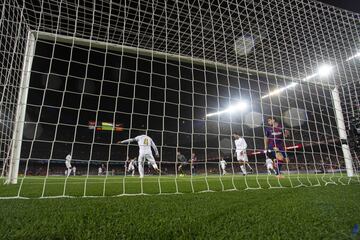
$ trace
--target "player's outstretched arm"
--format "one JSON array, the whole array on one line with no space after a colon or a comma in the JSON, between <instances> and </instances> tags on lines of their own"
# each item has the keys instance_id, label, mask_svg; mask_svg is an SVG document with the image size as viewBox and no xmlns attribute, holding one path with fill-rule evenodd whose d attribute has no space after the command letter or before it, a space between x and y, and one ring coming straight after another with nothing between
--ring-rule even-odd
<instances>
[{"instance_id":1,"label":"player's outstretched arm","mask_svg":"<svg viewBox=\"0 0 360 240\"><path fill-rule=\"evenodd\" d=\"M116 142L119 144L120 143L130 143L136 140L132 138L130 139L128 139Z\"/></svg>"}]
</instances>

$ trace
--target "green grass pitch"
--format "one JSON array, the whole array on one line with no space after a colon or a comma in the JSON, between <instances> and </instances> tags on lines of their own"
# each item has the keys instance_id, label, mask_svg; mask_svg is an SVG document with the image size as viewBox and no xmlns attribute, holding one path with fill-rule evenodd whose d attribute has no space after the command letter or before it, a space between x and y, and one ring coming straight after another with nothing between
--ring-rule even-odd
<instances>
[{"instance_id":1,"label":"green grass pitch","mask_svg":"<svg viewBox=\"0 0 360 240\"><path fill-rule=\"evenodd\" d=\"M145 177L142 181L137 177L71 177L66 180L64 177L26 177L21 184L0 186L0 197L17 196L21 185L20 196L31 199L6 199L0 200L1 211L0 226L1 239L360 239L360 235L351 236L355 224L360 224L360 185L357 178L349 184L349 179L338 175L294 175L278 180L273 176L226 176L221 178L213 176L182 177L164 176L160 178L153 176ZM39 197L64 196L80 196L76 198L51 198L39 199ZM123 194L137 194L142 192L146 194L129 196ZM89 196L106 196L94 198ZM230 191L235 187L238 191ZM214 192L204 193L209 190ZM178 192L184 194L172 194ZM90 197L79 197L85 195Z\"/></svg>"}]
</instances>

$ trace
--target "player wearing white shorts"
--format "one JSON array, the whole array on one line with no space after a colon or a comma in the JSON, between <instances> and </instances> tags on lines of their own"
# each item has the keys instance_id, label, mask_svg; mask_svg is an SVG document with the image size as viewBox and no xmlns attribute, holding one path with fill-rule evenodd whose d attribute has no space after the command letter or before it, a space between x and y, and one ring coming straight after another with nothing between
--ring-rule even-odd
<instances>
[{"instance_id":1,"label":"player wearing white shorts","mask_svg":"<svg viewBox=\"0 0 360 240\"><path fill-rule=\"evenodd\" d=\"M67 177L69 177L71 173L72 169L71 162L72 158L71 154L68 154L65 159L65 164L67 169L66 174Z\"/></svg>"},{"instance_id":2,"label":"player wearing white shorts","mask_svg":"<svg viewBox=\"0 0 360 240\"><path fill-rule=\"evenodd\" d=\"M244 175L248 174L247 173L245 165L247 165L252 173L253 171L253 170L249 164L248 161L247 152L246 154L247 144L244 138L241 137L239 133L234 133L233 136L235 140L236 153L237 161L239 161L240 165L240 168L243 174Z\"/></svg>"},{"instance_id":3,"label":"player wearing white shorts","mask_svg":"<svg viewBox=\"0 0 360 240\"><path fill-rule=\"evenodd\" d=\"M268 173L268 175L271 175L271 169L274 173L275 174L276 174L276 170L275 172L273 165L273 160L270 158L266 156L266 160L265 163Z\"/></svg>"},{"instance_id":4,"label":"player wearing white shorts","mask_svg":"<svg viewBox=\"0 0 360 240\"><path fill-rule=\"evenodd\" d=\"M226 164L226 162L222 157L219 163L222 171L222 172L223 173L219 172L223 175L227 174L226 169L227 162Z\"/></svg>"},{"instance_id":5,"label":"player wearing white shorts","mask_svg":"<svg viewBox=\"0 0 360 240\"><path fill-rule=\"evenodd\" d=\"M130 160L127 171L130 173L131 171L131 175L134 176L135 174L135 162L136 158L134 158Z\"/></svg>"},{"instance_id":6,"label":"player wearing white shorts","mask_svg":"<svg viewBox=\"0 0 360 240\"><path fill-rule=\"evenodd\" d=\"M144 176L144 163L146 159L158 173L159 172L160 172L153 156L151 148L153 148L154 151L157 158L159 155L156 145L150 137L146 135L141 135L134 138L121 141L120 143L126 143L137 142L139 148L138 165L138 169L140 177L141 178L145 177Z\"/></svg>"}]
</instances>

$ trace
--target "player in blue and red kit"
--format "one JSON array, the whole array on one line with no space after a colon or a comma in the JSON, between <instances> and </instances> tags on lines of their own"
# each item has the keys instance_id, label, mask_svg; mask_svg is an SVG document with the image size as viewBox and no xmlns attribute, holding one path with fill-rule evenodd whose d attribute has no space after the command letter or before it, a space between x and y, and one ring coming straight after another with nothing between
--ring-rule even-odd
<instances>
[{"instance_id":1,"label":"player in blue and red kit","mask_svg":"<svg viewBox=\"0 0 360 240\"><path fill-rule=\"evenodd\" d=\"M265 150L270 150L271 152L270 154L276 159L275 163L276 169L276 175L281 178L281 170L284 159L287 163L288 162L288 158L286 152L285 144L284 141L284 137L288 137L288 131L283 128L281 124L276 121L273 117L268 117L267 122L268 126L265 127L265 135L264 142Z\"/></svg>"}]
</instances>

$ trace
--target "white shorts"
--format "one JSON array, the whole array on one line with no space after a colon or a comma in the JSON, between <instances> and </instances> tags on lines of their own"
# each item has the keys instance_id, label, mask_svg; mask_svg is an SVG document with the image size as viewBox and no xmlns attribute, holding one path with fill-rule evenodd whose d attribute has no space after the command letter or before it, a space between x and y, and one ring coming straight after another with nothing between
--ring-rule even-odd
<instances>
[{"instance_id":1,"label":"white shorts","mask_svg":"<svg viewBox=\"0 0 360 240\"><path fill-rule=\"evenodd\" d=\"M222 170L225 170L226 169L226 165L221 165Z\"/></svg>"},{"instance_id":2,"label":"white shorts","mask_svg":"<svg viewBox=\"0 0 360 240\"><path fill-rule=\"evenodd\" d=\"M135 168L133 164L130 164L128 168L128 171L132 171L136 169Z\"/></svg>"},{"instance_id":3,"label":"white shorts","mask_svg":"<svg viewBox=\"0 0 360 240\"><path fill-rule=\"evenodd\" d=\"M154 158L152 154L141 154L140 156L139 154L138 160L139 164L143 164L145 161L145 160L149 161L147 162L150 163L154 169L158 169L158 167Z\"/></svg>"},{"instance_id":4,"label":"white shorts","mask_svg":"<svg viewBox=\"0 0 360 240\"><path fill-rule=\"evenodd\" d=\"M246 152L244 151L238 151L236 152L237 158L238 161L248 162L248 158Z\"/></svg>"},{"instance_id":5,"label":"white shorts","mask_svg":"<svg viewBox=\"0 0 360 240\"><path fill-rule=\"evenodd\" d=\"M268 164L266 165L267 169L273 169L273 164Z\"/></svg>"},{"instance_id":6,"label":"white shorts","mask_svg":"<svg viewBox=\"0 0 360 240\"><path fill-rule=\"evenodd\" d=\"M71 164L66 162L65 164L68 169L72 168L71 167Z\"/></svg>"}]
</instances>

